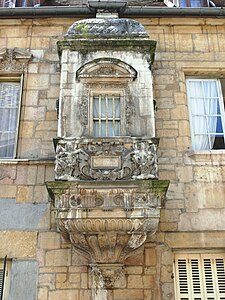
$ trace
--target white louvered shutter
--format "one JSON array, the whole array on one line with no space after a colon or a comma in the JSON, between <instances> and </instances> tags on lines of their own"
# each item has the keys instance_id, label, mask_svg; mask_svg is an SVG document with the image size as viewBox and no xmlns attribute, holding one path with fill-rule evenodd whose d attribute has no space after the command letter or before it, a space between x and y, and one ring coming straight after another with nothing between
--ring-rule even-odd
<instances>
[{"instance_id":1,"label":"white louvered shutter","mask_svg":"<svg viewBox=\"0 0 225 300\"><path fill-rule=\"evenodd\" d=\"M225 300L225 254L175 254L175 270L176 292L176 300Z\"/></svg>"}]
</instances>

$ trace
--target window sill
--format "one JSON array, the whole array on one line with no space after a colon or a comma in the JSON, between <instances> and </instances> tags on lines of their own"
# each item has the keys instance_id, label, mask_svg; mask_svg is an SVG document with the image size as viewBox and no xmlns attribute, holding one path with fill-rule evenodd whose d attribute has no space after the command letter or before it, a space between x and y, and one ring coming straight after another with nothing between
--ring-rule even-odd
<instances>
[{"instance_id":1,"label":"window sill","mask_svg":"<svg viewBox=\"0 0 225 300\"><path fill-rule=\"evenodd\" d=\"M0 165L9 165L26 164L33 165L42 164L40 165L47 164L54 164L55 158L49 158L31 159L20 159L14 158L16 159L10 158L0 158Z\"/></svg>"},{"instance_id":2,"label":"window sill","mask_svg":"<svg viewBox=\"0 0 225 300\"><path fill-rule=\"evenodd\" d=\"M220 149L222 150L189 150L185 152L185 163L188 164L201 164L203 163L207 165L225 165L225 149Z\"/></svg>"}]
</instances>

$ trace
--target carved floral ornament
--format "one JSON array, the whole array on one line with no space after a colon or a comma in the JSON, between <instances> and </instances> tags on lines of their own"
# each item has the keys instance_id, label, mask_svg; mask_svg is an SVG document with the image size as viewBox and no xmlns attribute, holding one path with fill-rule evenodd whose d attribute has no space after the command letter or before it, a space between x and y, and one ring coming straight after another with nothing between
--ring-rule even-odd
<instances>
[{"instance_id":1,"label":"carved floral ornament","mask_svg":"<svg viewBox=\"0 0 225 300\"><path fill-rule=\"evenodd\" d=\"M28 51L24 49L16 48L3 48L1 49L0 50L0 70L7 71L23 71L30 59L32 58L32 54Z\"/></svg>"}]
</instances>

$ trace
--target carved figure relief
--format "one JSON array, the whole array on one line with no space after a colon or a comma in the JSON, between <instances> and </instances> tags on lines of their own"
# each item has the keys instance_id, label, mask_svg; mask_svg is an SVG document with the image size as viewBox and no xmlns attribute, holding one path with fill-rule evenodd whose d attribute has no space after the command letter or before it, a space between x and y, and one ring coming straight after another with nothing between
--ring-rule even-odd
<instances>
[{"instance_id":1,"label":"carved figure relief","mask_svg":"<svg viewBox=\"0 0 225 300\"><path fill-rule=\"evenodd\" d=\"M156 145L150 140L133 141L132 139L128 142L125 143L122 139L104 140L105 141L90 139L82 140L64 140L59 140L56 151L56 157L55 174L57 180L67 180L71 181L82 180L111 180L134 179L150 179L157 178L157 162ZM110 161L113 158L118 159L118 166L114 160L114 165L110 166ZM100 163L98 167L98 162L95 158L95 164L93 167L93 158L99 157ZM105 159L105 166L103 165L101 159Z\"/></svg>"}]
</instances>

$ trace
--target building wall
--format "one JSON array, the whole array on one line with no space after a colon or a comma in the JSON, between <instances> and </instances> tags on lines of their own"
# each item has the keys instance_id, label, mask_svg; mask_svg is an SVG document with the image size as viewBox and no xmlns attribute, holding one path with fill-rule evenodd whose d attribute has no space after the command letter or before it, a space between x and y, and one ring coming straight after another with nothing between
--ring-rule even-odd
<instances>
[{"instance_id":1,"label":"building wall","mask_svg":"<svg viewBox=\"0 0 225 300\"><path fill-rule=\"evenodd\" d=\"M160 229L154 236L150 236L143 252L137 253L126 261L127 289L108 291L109 299L174 299L173 272L173 252L179 251L211 249L216 251L223 249L225 245L224 234L225 222L223 217L225 208L225 193L224 182L225 178L224 151L198 153L191 151L191 144L185 80L185 76L208 75L217 77L225 75L223 65L225 58L225 19L219 18L136 18L150 34L150 38L157 41L157 47L155 61L153 66L154 92L157 105L156 120L156 136L160 138L158 155L159 159L159 178L171 181L161 212ZM1 210L5 216L5 221L0 220L0 258L7 254L15 263L15 272L19 267L19 262L32 263L32 276L36 276L34 264L38 262L38 300L90 299L91 291L88 278L87 261L68 244L62 240L54 225L54 215L50 216L50 210L45 182L54 180L54 151L52 139L57 136L57 116L55 108L59 92L60 69L56 46L56 41L62 39L68 28L76 19L69 18L45 19L0 19L0 48L10 48L17 47L30 50L34 55L25 72L19 133L18 152L18 159L8 161L0 160L0 199ZM18 295L16 300L32 300ZM29 288L25 285L19 288L19 295L23 294L20 290ZM30 295L35 299L34 287L29 287L33 291Z\"/></svg>"}]
</instances>

